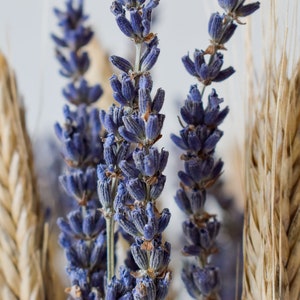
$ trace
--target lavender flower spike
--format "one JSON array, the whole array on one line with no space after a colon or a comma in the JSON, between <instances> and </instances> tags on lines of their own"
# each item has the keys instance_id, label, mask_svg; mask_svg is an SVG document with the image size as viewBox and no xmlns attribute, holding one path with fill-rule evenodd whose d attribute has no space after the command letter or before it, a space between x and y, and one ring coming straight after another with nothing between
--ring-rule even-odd
<instances>
[{"instance_id":1,"label":"lavender flower spike","mask_svg":"<svg viewBox=\"0 0 300 300\"><path fill-rule=\"evenodd\" d=\"M159 57L158 38L151 30L151 22L153 10L157 7L159 0L118 0L112 2L111 11L115 16L117 25L122 32L134 42L136 50L134 63L118 56L112 56L111 61L122 73L111 76L111 84L114 97L120 106L112 106L108 112L101 112L101 119L108 133L104 146L104 153L110 153L105 156L105 162L98 167L98 184L108 183L110 188L108 193L99 192L99 200L106 205L105 213L108 225L112 218L118 224L123 235L128 241L130 245L130 255L125 261L127 269L122 269L118 279L111 269L107 278L108 284L109 299L166 299L171 276L168 268L171 248L169 243L163 240L163 232L166 228L170 219L170 213L168 209L159 210L155 205L164 187L166 178L163 173L168 159L168 151L156 149L155 143L160 139L165 116L160 113L164 100L165 92L160 88L152 95L153 84L150 72L155 65ZM113 232L108 235L112 236Z\"/></svg>"},{"instance_id":2,"label":"lavender flower spike","mask_svg":"<svg viewBox=\"0 0 300 300\"><path fill-rule=\"evenodd\" d=\"M180 180L180 189L176 192L175 200L181 210L186 214L187 218L182 227L187 244L182 249L184 255L195 257L198 263L186 262L182 272L182 279L190 296L195 299L220 299L221 281L220 269L213 265L212 255L217 251L216 239L220 230L220 223L215 215L208 213L205 208L207 189L213 185L222 174L223 162L215 157L215 149L224 132L218 128L229 112L228 107L221 109L220 105L223 101L213 88L208 98L207 106L203 104L204 94L206 87L214 82L224 81L234 73L234 69L230 67L222 69L224 55L219 52L226 49L224 44L228 42L237 28L236 22L240 24L238 17L247 16L259 8L259 2L243 6L245 0L219 0L220 6L225 9L226 14L213 13L209 21L208 30L211 40L211 45L204 51L195 50L193 60L187 55L181 59L188 73L197 78L202 85L201 93L196 84L192 85L186 100L180 112L182 120L185 124L178 135L172 135L171 138L178 147L185 151L181 156L184 163L184 170L179 171L178 176Z\"/></svg>"},{"instance_id":3,"label":"lavender flower spike","mask_svg":"<svg viewBox=\"0 0 300 300\"><path fill-rule=\"evenodd\" d=\"M102 94L102 89L100 85L90 86L84 77L90 63L88 55L82 48L91 40L93 33L89 27L85 26L86 17L83 11L83 1L67 0L65 12L55 8L54 12L57 16L62 33L61 37L51 35L56 45L56 56L61 66L60 73L70 81L63 90L63 96L70 105L65 105L63 111L65 119L64 125L56 124L55 131L62 145L62 153L68 170L60 177L60 181L66 192L75 202L74 209L68 214L66 219L60 217L57 222L61 231L59 243L64 248L68 263L66 270L71 282L71 287L66 289L72 299L104 299L104 274L106 270L106 232L105 221L98 209L97 192L97 184L96 165L103 161L101 155L103 148L99 135L101 128L98 109L92 107Z\"/></svg>"}]
</instances>

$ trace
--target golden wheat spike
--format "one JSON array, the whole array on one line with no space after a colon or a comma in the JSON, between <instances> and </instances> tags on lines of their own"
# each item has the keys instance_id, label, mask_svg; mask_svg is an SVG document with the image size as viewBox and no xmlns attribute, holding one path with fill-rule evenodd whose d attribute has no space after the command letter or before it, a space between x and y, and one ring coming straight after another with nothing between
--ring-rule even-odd
<instances>
[{"instance_id":1,"label":"golden wheat spike","mask_svg":"<svg viewBox=\"0 0 300 300\"><path fill-rule=\"evenodd\" d=\"M33 163L31 147L25 126L24 113L19 101L15 79L3 55L0 52L0 279L0 299L19 299L21 300L46 299L43 280L42 251L42 230L41 221L39 217L39 200L37 194L37 188L33 168Z\"/></svg>"},{"instance_id":2,"label":"golden wheat spike","mask_svg":"<svg viewBox=\"0 0 300 300\"><path fill-rule=\"evenodd\" d=\"M299 280L300 258L300 195L299 191L300 173L300 62L293 67L292 76L288 77L288 62L285 47L283 48L281 60L278 67L271 58L267 65L267 80L262 94L258 97L257 108L253 124L248 129L249 141L246 147L247 151L246 158L246 199L244 237L244 278L243 299L280 299L289 300L300 299L300 284Z\"/></svg>"}]
</instances>

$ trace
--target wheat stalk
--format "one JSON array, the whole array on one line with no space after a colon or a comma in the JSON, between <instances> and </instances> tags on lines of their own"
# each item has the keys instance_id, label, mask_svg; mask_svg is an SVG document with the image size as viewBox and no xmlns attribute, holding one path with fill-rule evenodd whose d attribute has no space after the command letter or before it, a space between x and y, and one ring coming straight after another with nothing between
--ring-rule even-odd
<instances>
[{"instance_id":1,"label":"wheat stalk","mask_svg":"<svg viewBox=\"0 0 300 300\"><path fill-rule=\"evenodd\" d=\"M288 76L289 63L286 52L286 39L282 49L280 64L276 64L275 51L270 48L269 57L267 62L265 75L267 79L262 93L258 96L257 103L251 102L256 107L249 119L254 121L248 128L248 142L246 146L246 196L244 238L244 276L243 299L292 299L299 299L300 294L300 159L300 62L294 65L292 75ZM276 30L276 22L274 21L274 30Z\"/></svg>"},{"instance_id":2,"label":"wheat stalk","mask_svg":"<svg viewBox=\"0 0 300 300\"><path fill-rule=\"evenodd\" d=\"M42 265L43 257L46 253L42 251L42 235L39 216L39 200L37 194L37 188L34 176L31 147L25 126L24 111L20 106L15 79L3 55L0 52L0 279L0 299L23 299L21 300L45 299L45 293L43 279L43 273L47 268Z\"/></svg>"}]
</instances>

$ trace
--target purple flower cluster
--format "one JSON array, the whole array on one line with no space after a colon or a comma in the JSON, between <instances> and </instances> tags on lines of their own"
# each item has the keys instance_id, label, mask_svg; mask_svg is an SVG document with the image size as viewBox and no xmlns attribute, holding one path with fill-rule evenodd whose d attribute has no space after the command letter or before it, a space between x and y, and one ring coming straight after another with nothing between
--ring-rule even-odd
<instances>
[{"instance_id":1,"label":"purple flower cluster","mask_svg":"<svg viewBox=\"0 0 300 300\"><path fill-rule=\"evenodd\" d=\"M185 152L181 157L184 162L184 170L179 172L180 188L176 193L175 200L180 209L189 217L183 224L183 230L187 243L183 249L183 255L196 257L196 263L187 262L182 271L182 278L191 297L198 299L219 299L219 294L221 281L219 269L212 264L211 257L217 251L216 238L220 229L220 224L215 215L208 213L205 208L207 189L212 186L221 175L223 167L223 162L215 157L215 149L223 134L219 128L229 111L228 106L221 110L220 105L223 101L212 88L206 107L203 103L205 88L213 82L219 82L225 80L235 72L232 66L222 70L223 56L220 51L225 49L224 44L228 42L234 33L237 26L236 22L240 24L238 17L243 17L249 15L259 8L259 2L245 5L243 0L219 0L220 6L225 10L226 14L222 15L215 13L211 16L208 27L208 31L211 38L211 44L205 51L195 50L193 60L187 55L182 58L186 70L202 84L201 93L196 84L192 86L180 112L182 119L185 123L179 135L172 135L171 137L175 144Z\"/></svg>"},{"instance_id":2,"label":"purple flower cluster","mask_svg":"<svg viewBox=\"0 0 300 300\"><path fill-rule=\"evenodd\" d=\"M78 299L102 299L104 295L104 276L106 269L106 232L105 221L98 209L97 190L97 177L96 166L103 161L102 153L103 147L100 137L101 127L98 110L91 105L101 97L102 91L100 85L89 86L84 76L89 67L90 62L88 54L83 49L89 42L93 35L92 30L84 24L87 18L83 11L83 1L67 0L65 12L55 8L54 12L58 20L58 24L61 29L62 37L51 35L56 45L56 56L61 66L60 73L70 81L63 90L64 97L71 105L64 105L63 112L65 120L63 125L57 123L54 128L62 146L62 154L67 167L66 172L60 176L60 182L69 196L77 203L74 210L69 213L66 219L60 217L57 222L61 230L59 239L60 245L64 248L68 262L66 269L72 286L67 290L71 297Z\"/></svg>"},{"instance_id":3,"label":"purple flower cluster","mask_svg":"<svg viewBox=\"0 0 300 300\"><path fill-rule=\"evenodd\" d=\"M158 39L151 31L152 10L158 5L159 1L155 0L119 0L112 3L111 10L121 31L135 43L136 55L134 63L119 56L112 56L111 61L122 73L118 75L113 75L110 80L114 98L120 105L113 105L107 112L101 111L100 118L108 133L104 143L104 163L98 165L98 195L107 219L113 217L129 238L131 243L130 250L134 263L129 259L125 260L131 263L120 269L119 279L116 275L108 278L107 299L165 299L168 292L168 288L171 278L168 266L170 259L170 243L163 241L162 234L170 221L170 213L168 209L164 209L160 212L156 206L156 202L164 187L166 178L163 174L168 158L168 151L160 150L153 145L161 138L161 132L165 117L160 111L163 105L165 93L160 87L152 96L153 84L150 71L156 62L160 51L158 47ZM129 268L134 265L134 269Z\"/></svg>"}]
</instances>

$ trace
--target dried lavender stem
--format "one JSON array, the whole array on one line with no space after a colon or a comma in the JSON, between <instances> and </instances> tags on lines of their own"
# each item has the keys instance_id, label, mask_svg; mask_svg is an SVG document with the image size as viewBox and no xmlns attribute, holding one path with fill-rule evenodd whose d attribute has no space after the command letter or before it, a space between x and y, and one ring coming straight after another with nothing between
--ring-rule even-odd
<instances>
[{"instance_id":1,"label":"dried lavender stem","mask_svg":"<svg viewBox=\"0 0 300 300\"><path fill-rule=\"evenodd\" d=\"M115 223L114 218L113 219L114 213L112 212L107 214L106 219L107 240L107 280L108 284L110 283L112 278L114 275L114 249L115 251L114 244L114 227Z\"/></svg>"},{"instance_id":2,"label":"dried lavender stem","mask_svg":"<svg viewBox=\"0 0 300 300\"><path fill-rule=\"evenodd\" d=\"M136 48L135 64L135 72L139 72L140 70L140 65L141 55L142 45L141 43L137 43L135 44Z\"/></svg>"}]
</instances>

